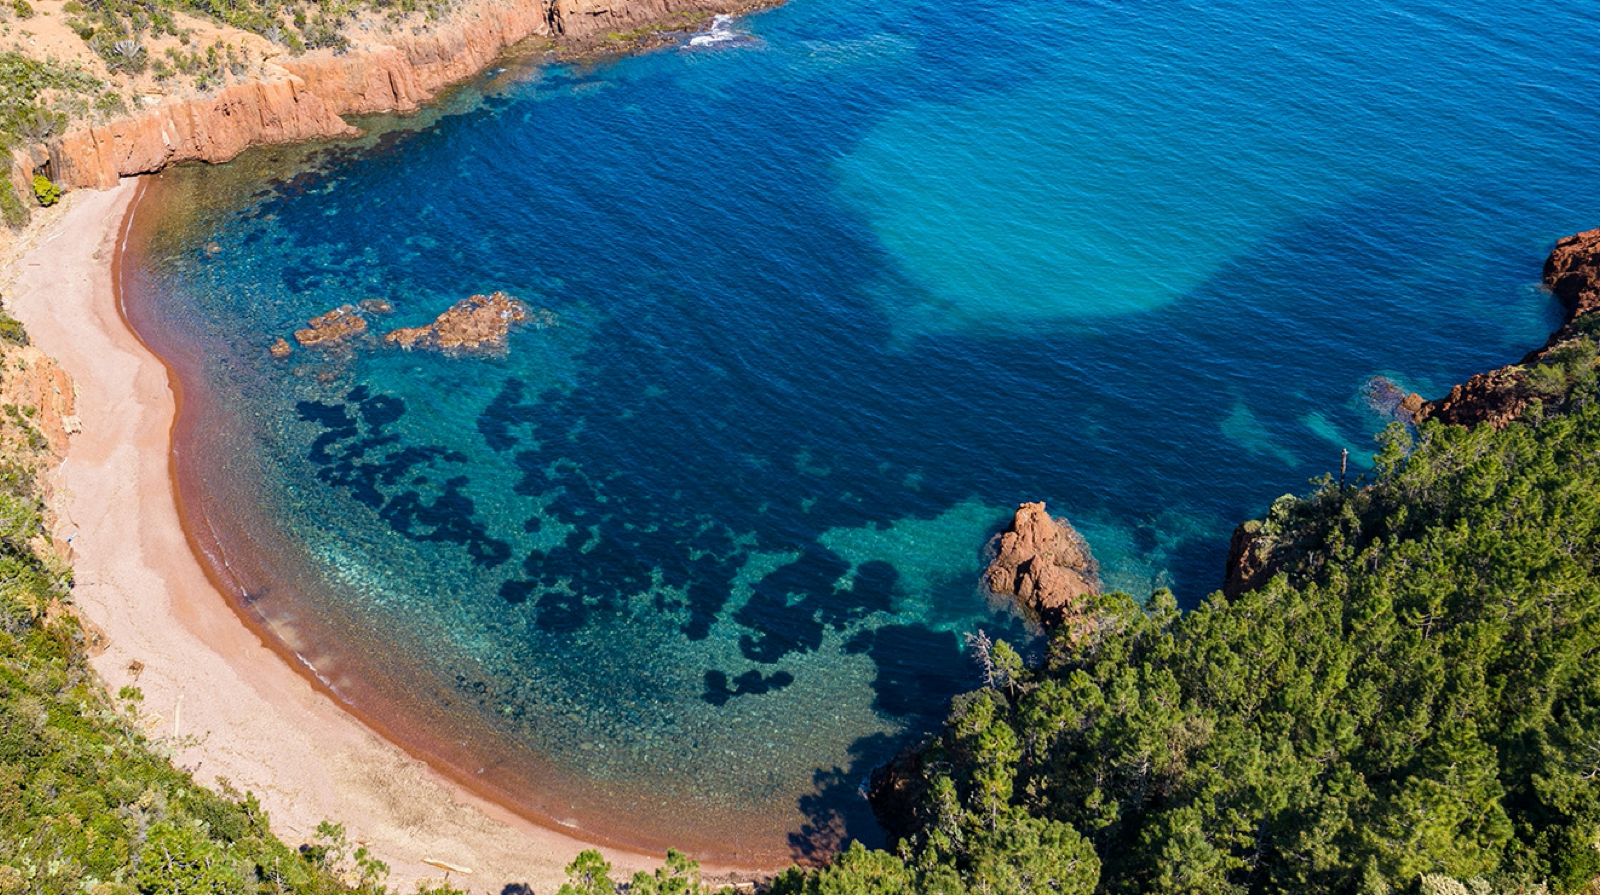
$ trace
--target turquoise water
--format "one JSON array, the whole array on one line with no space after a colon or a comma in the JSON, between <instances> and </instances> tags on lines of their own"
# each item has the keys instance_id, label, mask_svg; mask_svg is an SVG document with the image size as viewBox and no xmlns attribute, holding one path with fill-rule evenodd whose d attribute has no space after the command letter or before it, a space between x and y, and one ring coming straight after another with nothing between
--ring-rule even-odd
<instances>
[{"instance_id":1,"label":"turquoise water","mask_svg":"<svg viewBox=\"0 0 1600 895\"><path fill-rule=\"evenodd\" d=\"M794 1L661 53L580 69L513 59L417 119L369 122L374 135L352 146L256 152L230 166L169 171L142 202L128 284L129 318L180 373L187 395L178 452L185 503L213 562L285 644L376 725L504 799L594 837L750 862L779 861L879 835L857 790L864 773L941 719L949 696L978 683L963 638L980 629L1037 650L1028 629L978 590L984 546L1020 500L1042 499L1085 531L1110 584L1141 596L1165 585L1191 606L1219 585L1229 531L1279 495L1368 454L1385 418L1363 396L1374 375L1428 395L1541 344L1558 311L1536 282L1553 239L1598 224L1599 19L1574 1L1526 9L1485 2L1191 3ZM461 297L499 289L553 314L553 325L519 329L503 357L449 357L376 344L269 359L265 346L328 308L377 296L395 306L372 330L423 324Z\"/></svg>"}]
</instances>

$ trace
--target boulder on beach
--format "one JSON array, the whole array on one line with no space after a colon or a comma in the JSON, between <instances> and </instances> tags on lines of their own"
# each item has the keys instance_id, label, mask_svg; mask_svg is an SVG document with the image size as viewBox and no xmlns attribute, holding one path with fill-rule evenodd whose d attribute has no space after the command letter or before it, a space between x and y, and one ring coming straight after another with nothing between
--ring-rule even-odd
<instances>
[{"instance_id":1,"label":"boulder on beach","mask_svg":"<svg viewBox=\"0 0 1600 895\"><path fill-rule=\"evenodd\" d=\"M528 320L533 313L523 302L503 292L495 292L489 295L475 295L458 302L426 326L396 329L385 336L385 342L405 349L424 348L456 352L475 353L499 352L507 348L509 330L515 325ZM536 322L547 322L541 316Z\"/></svg>"},{"instance_id":2,"label":"boulder on beach","mask_svg":"<svg viewBox=\"0 0 1600 895\"><path fill-rule=\"evenodd\" d=\"M1098 594L1101 588L1097 567L1083 538L1065 519L1050 518L1042 501L1020 504L1009 528L998 536L995 555L985 571L984 580L988 589L995 594L1014 597L1019 608L1048 628L1059 624L1080 602L1084 595Z\"/></svg>"}]
</instances>

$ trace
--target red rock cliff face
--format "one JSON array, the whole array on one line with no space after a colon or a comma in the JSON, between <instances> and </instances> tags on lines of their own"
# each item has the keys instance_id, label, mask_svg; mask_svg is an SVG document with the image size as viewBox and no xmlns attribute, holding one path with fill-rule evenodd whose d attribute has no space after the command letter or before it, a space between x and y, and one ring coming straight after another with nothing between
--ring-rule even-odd
<instances>
[{"instance_id":1,"label":"red rock cliff face","mask_svg":"<svg viewBox=\"0 0 1600 895\"><path fill-rule=\"evenodd\" d=\"M229 86L213 96L170 103L101 126L79 129L33 150L13 174L28 175L48 158L53 178L65 187L109 188L119 177L151 172L182 161L224 162L251 146L356 135L341 115L413 111L444 88L485 69L504 49L533 36L553 36L568 46L583 46L602 40L609 34L657 22L670 26L681 12L734 12L757 5L737 0L482 0L465 7L428 34L400 38L394 45L352 50L337 56L325 51L278 63L283 73L277 79Z\"/></svg>"}]
</instances>

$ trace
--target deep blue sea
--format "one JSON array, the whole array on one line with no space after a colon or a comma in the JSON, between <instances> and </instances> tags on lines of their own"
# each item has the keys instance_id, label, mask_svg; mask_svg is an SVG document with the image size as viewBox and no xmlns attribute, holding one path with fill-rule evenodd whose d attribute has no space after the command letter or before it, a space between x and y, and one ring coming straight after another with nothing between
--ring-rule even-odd
<instances>
[{"instance_id":1,"label":"deep blue sea","mask_svg":"<svg viewBox=\"0 0 1600 895\"><path fill-rule=\"evenodd\" d=\"M1231 528L1351 457L1356 476L1388 419L1364 397L1375 375L1429 396L1541 344L1559 311L1537 282L1554 239L1600 224L1600 15L1581 1L1375 0L1132 2L1125 0L794 0L657 53L582 67L514 57L417 117L364 121L372 135L352 144L257 151L228 166L167 171L140 203L126 292L131 321L180 373L186 399L177 452L186 511L212 562L277 638L379 728L506 800L593 837L746 862L775 862L879 835L857 790L866 771L941 721L951 695L979 683L963 638L981 629L1037 651L1034 635L979 590L984 548L1021 500L1042 500L1085 532L1109 585L1142 597L1167 586L1189 607L1219 587ZM504 357L451 357L376 344L270 359L265 348L330 307L381 297L396 311L370 317L373 333L427 322L460 298L497 289L553 314L553 325L516 330Z\"/></svg>"}]
</instances>

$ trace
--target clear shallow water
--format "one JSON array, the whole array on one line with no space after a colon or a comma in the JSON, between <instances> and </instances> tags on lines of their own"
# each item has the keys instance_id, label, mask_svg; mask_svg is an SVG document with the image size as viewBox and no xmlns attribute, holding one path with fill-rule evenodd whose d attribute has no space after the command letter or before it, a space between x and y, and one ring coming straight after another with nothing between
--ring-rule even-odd
<instances>
[{"instance_id":1,"label":"clear shallow water","mask_svg":"<svg viewBox=\"0 0 1600 895\"><path fill-rule=\"evenodd\" d=\"M855 790L865 771L940 719L949 696L976 683L961 637L979 628L1026 642L1021 624L987 605L976 586L984 544L1020 500L1043 499L1084 528L1111 584L1141 595L1166 584L1191 606L1218 585L1231 527L1337 465L1341 447L1364 458L1382 421L1361 394L1377 373L1429 395L1543 342L1556 308L1535 286L1550 241L1598 222L1596 17L1575 2L1525 12L1488 3L1205 4L794 2L682 49L583 70L513 65L356 147L258 152L229 167L169 171L141 203L127 285L130 319L180 373L187 393L178 462L190 519L217 566L292 649L373 722L485 788L589 835L743 861L778 861L876 830ZM451 358L375 347L272 361L264 347L329 307L377 296L396 306L374 329L423 323L463 296L501 288L557 315L557 326L518 331L505 358Z\"/></svg>"}]
</instances>

